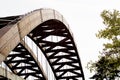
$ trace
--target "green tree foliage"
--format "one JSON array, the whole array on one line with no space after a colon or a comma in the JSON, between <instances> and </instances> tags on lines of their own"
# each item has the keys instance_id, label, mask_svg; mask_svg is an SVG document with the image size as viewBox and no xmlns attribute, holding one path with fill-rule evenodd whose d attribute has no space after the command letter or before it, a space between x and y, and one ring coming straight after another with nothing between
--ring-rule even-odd
<instances>
[{"instance_id":1,"label":"green tree foliage","mask_svg":"<svg viewBox=\"0 0 120 80\"><path fill-rule=\"evenodd\" d=\"M109 43L105 43L104 46L104 48L100 56L99 55L99 60L95 62L94 62L87 63L91 65L87 67L91 70L89 71L93 71L94 69L95 73L91 78L93 79L100 80L105 80L103 79L110 80L115 80L115 78L119 78L120 80L120 12L116 10L112 11L113 12L105 10L101 13L101 17L103 18L103 22L106 26L106 28L97 32L99 33L95 35L99 38L101 38L108 39Z\"/></svg>"}]
</instances>

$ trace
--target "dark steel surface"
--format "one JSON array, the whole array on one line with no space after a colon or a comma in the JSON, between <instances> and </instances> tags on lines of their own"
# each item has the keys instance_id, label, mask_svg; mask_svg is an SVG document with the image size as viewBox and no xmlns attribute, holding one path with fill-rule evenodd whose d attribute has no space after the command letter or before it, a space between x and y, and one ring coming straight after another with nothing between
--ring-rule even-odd
<instances>
[{"instance_id":1,"label":"dark steel surface","mask_svg":"<svg viewBox=\"0 0 120 80\"><path fill-rule=\"evenodd\" d=\"M81 62L78 54L77 49L72 36L67 27L61 22L57 20L49 20L45 22L44 22L31 31L27 36L34 41L34 42L42 51L49 63L56 78L56 80L85 80L84 75L82 68ZM45 80L44 74L42 72L36 61L34 59L30 54L28 50L21 44L18 44L14 50L12 51L15 53L9 54L5 62L9 68L10 68L12 72L20 76L23 76L25 80L26 79L30 76L36 77L39 80ZM21 19L20 16L16 16L12 17L0 18L0 28L2 28L9 24L15 23ZM28 73L25 71L26 69L34 71ZM18 65L22 65L23 63L24 65L24 66L20 66ZM51 40L48 40L48 38L51 38ZM15 59L17 56L19 59ZM55 38L56 36L56 41L54 40ZM25 66L26 64L27 64L29 65ZM21 57L23 59L20 59Z\"/></svg>"},{"instance_id":2,"label":"dark steel surface","mask_svg":"<svg viewBox=\"0 0 120 80\"><path fill-rule=\"evenodd\" d=\"M5 61L4 61L6 65L10 68L11 71L19 76L21 76L25 79L26 79L31 76L34 77L35 77L35 79L45 80L45 78L42 71L41 70L39 66L35 60L29 52L22 44L18 44L15 49L14 49L12 53L9 54Z\"/></svg>"},{"instance_id":3,"label":"dark steel surface","mask_svg":"<svg viewBox=\"0 0 120 80\"><path fill-rule=\"evenodd\" d=\"M84 75L83 73L81 64L76 47L75 46L74 41L69 31L63 23L59 21L55 20L51 20L47 21L41 24L27 35L38 45L38 46L42 51L43 53L46 57L52 69L57 80L62 80L60 79L68 80L72 79L73 80L82 80L80 79L84 80ZM55 37L57 38L61 38L61 39L57 41L51 40L51 41L46 38L50 38L51 36L51 39ZM69 66L67 67L64 66Z\"/></svg>"}]
</instances>

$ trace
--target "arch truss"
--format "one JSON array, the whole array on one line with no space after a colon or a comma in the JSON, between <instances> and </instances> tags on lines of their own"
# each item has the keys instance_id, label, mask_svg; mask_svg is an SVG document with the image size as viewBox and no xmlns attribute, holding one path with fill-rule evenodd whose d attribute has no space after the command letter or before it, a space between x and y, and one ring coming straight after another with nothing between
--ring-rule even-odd
<instances>
[{"instance_id":1,"label":"arch truss","mask_svg":"<svg viewBox=\"0 0 120 80\"><path fill-rule=\"evenodd\" d=\"M38 59L34 54L34 53L25 42L23 39L26 36L30 38L37 46L42 52L47 60L53 72L56 79L57 80L85 80L83 72L82 67L80 60L74 40L68 27L69 27L66 22L62 15L57 12L57 11L49 9L42 9L33 11L32 12L25 15L14 16L8 17L0 18L0 54L1 60L0 58L1 63L3 60L4 62L14 74L15 74L22 77L22 78L26 79L31 76L39 80L50 80L46 77L48 76L44 74L44 70L41 67L42 64L40 64Z\"/></svg>"}]
</instances>

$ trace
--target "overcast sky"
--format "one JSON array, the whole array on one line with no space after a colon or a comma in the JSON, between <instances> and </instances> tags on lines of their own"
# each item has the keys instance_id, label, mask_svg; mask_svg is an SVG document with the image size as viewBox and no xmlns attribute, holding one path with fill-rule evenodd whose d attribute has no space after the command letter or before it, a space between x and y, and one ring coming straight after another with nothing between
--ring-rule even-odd
<instances>
[{"instance_id":1,"label":"overcast sky","mask_svg":"<svg viewBox=\"0 0 120 80\"><path fill-rule=\"evenodd\" d=\"M104 28L101 17L100 18L100 13L104 10L111 10L115 9L120 11L120 1L118 0L1 0L0 3L0 17L15 15L24 14L33 10L41 8L51 8L56 10L62 14L67 21L70 26L70 28L72 31L74 35L74 39L78 49L81 60L81 62L83 66L84 73L86 78L86 80L89 80L89 77L92 76L89 71L89 70L86 69L87 63L91 60L97 60L97 58L99 51L101 51L103 47L102 44L104 41L104 40L96 38L95 33L97 33L100 29Z\"/></svg>"}]
</instances>

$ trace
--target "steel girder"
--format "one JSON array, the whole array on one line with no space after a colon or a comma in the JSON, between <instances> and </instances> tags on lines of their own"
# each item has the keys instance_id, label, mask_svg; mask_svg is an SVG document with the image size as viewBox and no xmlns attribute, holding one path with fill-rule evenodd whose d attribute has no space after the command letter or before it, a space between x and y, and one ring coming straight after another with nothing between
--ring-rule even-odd
<instances>
[{"instance_id":1,"label":"steel girder","mask_svg":"<svg viewBox=\"0 0 120 80\"><path fill-rule=\"evenodd\" d=\"M42 51L49 63L56 78L56 80L85 80L84 75L82 68L82 67L79 56L77 50L77 49L72 36L68 28L60 21L56 19L51 19L53 20L48 20L44 22L31 31L27 36L31 38ZM24 78L26 78L32 75L33 76L38 78L42 80L46 79L45 78L43 73L39 66L38 67L37 63L28 50L20 43L15 47L14 51L13 49L14 54L10 54L5 62L12 71L14 73L19 75L20 76L24 76ZM23 16L11 16L13 17L0 18L0 28L6 27L5 26L13 23L14 24L18 22L22 17ZM23 73L21 72L25 72L25 69L28 69L34 71L33 73ZM21 64L22 63L30 65L26 67L26 66L21 67L17 66ZM23 58L23 60L18 60L14 58L16 57ZM33 69L33 67L37 67L39 69ZM21 55L21 53L25 53ZM38 73L36 74L32 74L34 73ZM56 40L53 39L57 38L56 39ZM20 70L20 71L18 70L19 68ZM25 61L28 60L27 62Z\"/></svg>"},{"instance_id":2,"label":"steel girder","mask_svg":"<svg viewBox=\"0 0 120 80\"><path fill-rule=\"evenodd\" d=\"M50 20L48 21L47 21L41 24L28 34L28 35L38 46L42 51L43 53L46 57L52 69L57 80L82 80L80 79L84 80L84 75L82 69L81 62L80 64L80 59L78 55L77 49L75 45L74 41L70 33L68 28L61 22L56 20ZM56 37L59 40L52 40ZM50 39L51 37L51 41Z\"/></svg>"},{"instance_id":3,"label":"steel girder","mask_svg":"<svg viewBox=\"0 0 120 80\"><path fill-rule=\"evenodd\" d=\"M9 16L11 17L6 17L0 18L0 29L6 26L7 25L12 24L10 23L15 23L21 19L21 16Z\"/></svg>"},{"instance_id":4,"label":"steel girder","mask_svg":"<svg viewBox=\"0 0 120 80\"><path fill-rule=\"evenodd\" d=\"M26 79L31 76L35 78L37 80L46 80L46 79L42 71L41 70L40 65L39 67L38 63L33 56L32 54L31 56L31 54L20 42L15 48L7 57L5 61L4 61L7 66L9 67L12 72L24 78L25 79Z\"/></svg>"}]
</instances>

